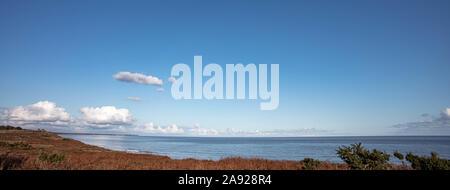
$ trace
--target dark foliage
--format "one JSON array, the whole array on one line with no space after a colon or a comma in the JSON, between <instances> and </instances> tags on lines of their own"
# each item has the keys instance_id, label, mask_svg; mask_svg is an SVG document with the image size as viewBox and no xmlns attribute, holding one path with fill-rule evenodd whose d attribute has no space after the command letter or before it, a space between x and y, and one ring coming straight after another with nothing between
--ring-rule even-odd
<instances>
[{"instance_id":1,"label":"dark foliage","mask_svg":"<svg viewBox=\"0 0 450 190\"><path fill-rule=\"evenodd\" d=\"M379 151L374 148L372 152L363 148L361 143L356 143L349 146L344 146L340 147L337 151L338 156L345 162L348 164L351 169L361 170L368 169L375 169L377 170L384 169L388 166L387 162L389 161L390 155L384 152Z\"/></svg>"},{"instance_id":2,"label":"dark foliage","mask_svg":"<svg viewBox=\"0 0 450 190\"><path fill-rule=\"evenodd\" d=\"M307 170L314 170L320 166L321 164L321 162L317 160L315 160L312 158L306 158L300 162L304 163L303 164L302 169Z\"/></svg>"},{"instance_id":3,"label":"dark foliage","mask_svg":"<svg viewBox=\"0 0 450 190\"><path fill-rule=\"evenodd\" d=\"M6 125L8 126L0 126L0 130L22 130L22 128L21 127L17 127Z\"/></svg>"},{"instance_id":4,"label":"dark foliage","mask_svg":"<svg viewBox=\"0 0 450 190\"><path fill-rule=\"evenodd\" d=\"M411 163L411 167L418 170L449 170L450 168L450 160L444 159L439 158L437 153L433 152L432 151L431 156L431 157L415 155L411 153L407 153L406 156L406 160Z\"/></svg>"}]
</instances>

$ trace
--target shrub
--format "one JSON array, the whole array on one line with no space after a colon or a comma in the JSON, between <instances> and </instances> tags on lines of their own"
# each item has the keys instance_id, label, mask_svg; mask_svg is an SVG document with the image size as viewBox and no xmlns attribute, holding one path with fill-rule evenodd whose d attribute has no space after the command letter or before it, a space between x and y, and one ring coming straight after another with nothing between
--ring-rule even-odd
<instances>
[{"instance_id":1,"label":"shrub","mask_svg":"<svg viewBox=\"0 0 450 190\"><path fill-rule=\"evenodd\" d=\"M65 159L65 155L63 154L55 154L57 153L49 155L47 153L43 152L41 152L39 157L38 159L42 161L45 161L50 163L54 163L62 161Z\"/></svg>"},{"instance_id":2,"label":"shrub","mask_svg":"<svg viewBox=\"0 0 450 190\"><path fill-rule=\"evenodd\" d=\"M31 149L33 147L30 144L22 142L9 143L7 142L0 142L0 146L4 146L12 148L21 148L27 150Z\"/></svg>"},{"instance_id":3,"label":"shrub","mask_svg":"<svg viewBox=\"0 0 450 190\"><path fill-rule=\"evenodd\" d=\"M411 163L411 167L414 169L421 170L449 170L450 168L450 160L439 158L437 153L433 152L432 151L431 156L432 157L421 156L415 155L411 153L407 153L406 156L406 160Z\"/></svg>"},{"instance_id":4,"label":"shrub","mask_svg":"<svg viewBox=\"0 0 450 190\"><path fill-rule=\"evenodd\" d=\"M304 163L303 164L302 169L307 170L313 170L320 166L321 162L317 160L315 160L311 158L306 158L300 162Z\"/></svg>"},{"instance_id":5,"label":"shrub","mask_svg":"<svg viewBox=\"0 0 450 190\"><path fill-rule=\"evenodd\" d=\"M0 126L0 130L22 130L22 128L20 127L15 127L7 125L8 126Z\"/></svg>"},{"instance_id":6,"label":"shrub","mask_svg":"<svg viewBox=\"0 0 450 190\"><path fill-rule=\"evenodd\" d=\"M349 146L344 146L340 147L337 151L338 156L346 163L348 164L351 169L356 169L360 170L365 169L382 169L386 168L388 162L390 157L390 155L384 152L379 151L374 148L372 152L363 148L361 143L356 143Z\"/></svg>"},{"instance_id":7,"label":"shrub","mask_svg":"<svg viewBox=\"0 0 450 190\"><path fill-rule=\"evenodd\" d=\"M395 151L394 154L394 156L400 160L403 160L404 159L404 155L400 153L397 151Z\"/></svg>"}]
</instances>

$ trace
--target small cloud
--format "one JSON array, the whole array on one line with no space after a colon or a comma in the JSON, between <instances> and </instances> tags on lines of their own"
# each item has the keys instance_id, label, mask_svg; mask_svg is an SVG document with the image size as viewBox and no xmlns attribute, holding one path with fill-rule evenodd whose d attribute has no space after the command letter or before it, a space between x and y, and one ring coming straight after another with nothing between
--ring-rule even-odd
<instances>
[{"instance_id":1,"label":"small cloud","mask_svg":"<svg viewBox=\"0 0 450 190\"><path fill-rule=\"evenodd\" d=\"M164 88L157 88L156 91L160 92L164 92Z\"/></svg>"},{"instance_id":2,"label":"small cloud","mask_svg":"<svg viewBox=\"0 0 450 190\"><path fill-rule=\"evenodd\" d=\"M445 110L441 111L441 118L446 119L450 119L450 108L446 108Z\"/></svg>"},{"instance_id":3,"label":"small cloud","mask_svg":"<svg viewBox=\"0 0 450 190\"><path fill-rule=\"evenodd\" d=\"M214 129L201 128L199 124L194 125L194 128L189 129L189 131L191 135L202 136L214 136L219 135L219 131L218 131Z\"/></svg>"},{"instance_id":4,"label":"small cloud","mask_svg":"<svg viewBox=\"0 0 450 190\"><path fill-rule=\"evenodd\" d=\"M151 122L149 123L148 123L143 126L139 126L134 128L133 131L141 133L154 134L180 134L184 133L184 129L181 128L174 124L167 126L157 126L157 127Z\"/></svg>"},{"instance_id":5,"label":"small cloud","mask_svg":"<svg viewBox=\"0 0 450 190\"><path fill-rule=\"evenodd\" d=\"M420 115L423 117L429 117L431 115L427 113L424 113Z\"/></svg>"},{"instance_id":6,"label":"small cloud","mask_svg":"<svg viewBox=\"0 0 450 190\"><path fill-rule=\"evenodd\" d=\"M151 122L141 126L137 126L133 128L132 128L127 132L134 132L146 134L165 135L176 135L197 136L215 136L220 135L220 132L214 129L201 128L197 123L194 127L180 126L174 124L165 126L156 126Z\"/></svg>"},{"instance_id":7,"label":"small cloud","mask_svg":"<svg viewBox=\"0 0 450 190\"><path fill-rule=\"evenodd\" d=\"M173 77L169 77L168 80L171 84L172 83L176 81L177 80Z\"/></svg>"},{"instance_id":8,"label":"small cloud","mask_svg":"<svg viewBox=\"0 0 450 190\"><path fill-rule=\"evenodd\" d=\"M148 85L162 86L163 84L162 80L158 79L157 77L149 76L143 74L137 73L124 72L120 72L112 76L114 79L125 82L141 84Z\"/></svg>"},{"instance_id":9,"label":"small cloud","mask_svg":"<svg viewBox=\"0 0 450 190\"><path fill-rule=\"evenodd\" d=\"M80 109L81 115L79 118L80 123L83 125L102 128L103 127L109 127L113 125L131 125L134 120L129 110L124 108L118 109L113 106L105 106L101 107L85 107Z\"/></svg>"},{"instance_id":10,"label":"small cloud","mask_svg":"<svg viewBox=\"0 0 450 190\"><path fill-rule=\"evenodd\" d=\"M281 137L285 137L306 136L316 136L325 135L329 134L329 131L323 130L318 130L314 128L308 128L290 129L286 129L264 130L241 130L232 128L228 128L226 132L228 136L260 136Z\"/></svg>"},{"instance_id":11,"label":"small cloud","mask_svg":"<svg viewBox=\"0 0 450 190\"><path fill-rule=\"evenodd\" d=\"M141 101L141 98L137 97L127 97L127 100L134 101Z\"/></svg>"}]
</instances>

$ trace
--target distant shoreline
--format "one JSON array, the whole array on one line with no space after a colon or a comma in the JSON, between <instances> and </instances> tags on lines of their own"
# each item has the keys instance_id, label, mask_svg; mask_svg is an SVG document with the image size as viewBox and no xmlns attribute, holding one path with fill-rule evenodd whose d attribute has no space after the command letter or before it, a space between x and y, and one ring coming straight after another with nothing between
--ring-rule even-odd
<instances>
[{"instance_id":1,"label":"distant shoreline","mask_svg":"<svg viewBox=\"0 0 450 190\"><path fill-rule=\"evenodd\" d=\"M151 137L173 137L194 138L344 138L351 137L351 138L358 137L450 137L450 135L353 135L355 136L349 135L321 136L200 136L168 135L148 135L126 134L122 134L100 133L86 133L66 132L52 132L54 133L64 135L95 135L116 136L130 136Z\"/></svg>"},{"instance_id":2,"label":"distant shoreline","mask_svg":"<svg viewBox=\"0 0 450 190\"><path fill-rule=\"evenodd\" d=\"M56 134L61 135L99 135L114 136L138 136L140 135L126 134L111 134L95 133L81 133L65 132L55 132Z\"/></svg>"}]
</instances>

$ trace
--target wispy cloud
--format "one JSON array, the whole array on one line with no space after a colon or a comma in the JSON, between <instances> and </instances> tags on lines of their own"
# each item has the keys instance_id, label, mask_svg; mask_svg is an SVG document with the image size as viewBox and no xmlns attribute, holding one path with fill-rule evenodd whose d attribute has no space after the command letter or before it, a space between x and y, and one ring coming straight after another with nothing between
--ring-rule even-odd
<instances>
[{"instance_id":1,"label":"wispy cloud","mask_svg":"<svg viewBox=\"0 0 450 190\"><path fill-rule=\"evenodd\" d=\"M177 80L173 77L169 77L168 80L171 84L172 83L176 81Z\"/></svg>"},{"instance_id":2,"label":"wispy cloud","mask_svg":"<svg viewBox=\"0 0 450 190\"><path fill-rule=\"evenodd\" d=\"M450 135L450 108L445 108L447 109L442 110L439 116L435 117L431 116L428 114L422 114L422 117L425 117L425 120L413 122L407 122L394 125L393 127L399 129L398 134L403 135Z\"/></svg>"},{"instance_id":3,"label":"wispy cloud","mask_svg":"<svg viewBox=\"0 0 450 190\"><path fill-rule=\"evenodd\" d=\"M127 97L127 100L134 101L141 101L141 98L137 97Z\"/></svg>"},{"instance_id":4,"label":"wispy cloud","mask_svg":"<svg viewBox=\"0 0 450 190\"><path fill-rule=\"evenodd\" d=\"M218 130L210 128L201 128L199 124L195 124L194 127L189 129L190 134L196 136L215 136L220 135L220 132Z\"/></svg>"},{"instance_id":5,"label":"wispy cloud","mask_svg":"<svg viewBox=\"0 0 450 190\"><path fill-rule=\"evenodd\" d=\"M120 81L134 83L148 85L162 86L164 82L156 77L154 77L149 75L145 75L140 73L120 72L114 75L113 74L113 78Z\"/></svg>"},{"instance_id":6,"label":"wispy cloud","mask_svg":"<svg viewBox=\"0 0 450 190\"><path fill-rule=\"evenodd\" d=\"M263 136L272 137L286 137L307 136L318 136L329 135L331 131L324 130L320 130L313 128L307 128L287 129L265 130L243 130L231 128L228 128L225 135L230 136L258 136L265 137Z\"/></svg>"},{"instance_id":7,"label":"wispy cloud","mask_svg":"<svg viewBox=\"0 0 450 190\"><path fill-rule=\"evenodd\" d=\"M165 91L164 88L157 88L156 91L160 92L164 92Z\"/></svg>"},{"instance_id":8,"label":"wispy cloud","mask_svg":"<svg viewBox=\"0 0 450 190\"><path fill-rule=\"evenodd\" d=\"M181 128L174 124L166 126L153 126L155 125L151 122L141 126L136 126L128 130L127 132L136 132L142 134L160 134L171 135L182 134L185 132L183 128Z\"/></svg>"}]
</instances>

